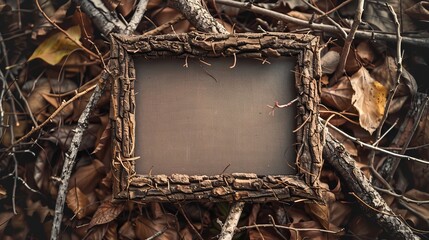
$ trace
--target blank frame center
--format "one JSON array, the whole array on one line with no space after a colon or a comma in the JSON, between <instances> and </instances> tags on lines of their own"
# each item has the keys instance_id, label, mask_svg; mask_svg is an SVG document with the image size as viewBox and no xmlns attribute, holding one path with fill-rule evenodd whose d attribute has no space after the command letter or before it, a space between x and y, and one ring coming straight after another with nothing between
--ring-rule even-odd
<instances>
[{"instance_id":1,"label":"blank frame center","mask_svg":"<svg viewBox=\"0 0 429 240\"><path fill-rule=\"evenodd\" d=\"M275 110L274 116L269 114L271 110L267 105L273 105L275 101L284 104L296 98L294 70L296 59L292 57L272 58L265 62L255 59L236 59L235 66L233 57L203 59L205 60L176 58L147 60L142 58L135 58L136 76L135 88L136 94L136 134L135 155L142 158L135 163L137 172L143 174L168 174L179 173L191 175L213 175L236 172L253 173L260 175L280 175L295 174L295 147L296 137L293 131L296 127L296 106Z\"/></svg>"}]
</instances>

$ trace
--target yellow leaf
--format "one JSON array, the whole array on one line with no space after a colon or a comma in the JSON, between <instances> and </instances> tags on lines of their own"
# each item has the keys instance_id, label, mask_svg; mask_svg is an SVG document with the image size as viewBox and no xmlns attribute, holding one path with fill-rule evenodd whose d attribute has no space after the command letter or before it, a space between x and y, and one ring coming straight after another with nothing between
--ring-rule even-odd
<instances>
[{"instance_id":1,"label":"yellow leaf","mask_svg":"<svg viewBox=\"0 0 429 240\"><path fill-rule=\"evenodd\" d=\"M34 52L28 61L39 58L51 65L55 65L59 63L63 58L71 53L80 47L70 40L64 33L60 32L53 35L41 43ZM81 31L79 26L73 26L66 31L71 37L74 41L79 42L81 35Z\"/></svg>"},{"instance_id":2,"label":"yellow leaf","mask_svg":"<svg viewBox=\"0 0 429 240\"><path fill-rule=\"evenodd\" d=\"M387 95L387 90L382 84L371 77L368 71L363 66L350 79L351 84L354 91L355 92L352 97L352 103L354 107L358 110L359 114L359 122L362 128L366 130L371 134L378 128L384 113Z\"/></svg>"}]
</instances>

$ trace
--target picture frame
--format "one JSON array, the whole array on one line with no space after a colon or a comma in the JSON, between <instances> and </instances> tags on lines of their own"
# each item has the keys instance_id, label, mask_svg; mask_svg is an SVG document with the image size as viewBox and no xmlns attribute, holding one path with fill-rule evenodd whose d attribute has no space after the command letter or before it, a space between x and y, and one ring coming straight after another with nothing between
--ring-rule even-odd
<instances>
[{"instance_id":1,"label":"picture frame","mask_svg":"<svg viewBox=\"0 0 429 240\"><path fill-rule=\"evenodd\" d=\"M131 200L143 203L156 202L208 201L216 202L225 201L265 202L270 201L284 201L288 202L305 201L321 201L319 178L322 166L323 130L319 127L318 112L321 70L319 38L311 35L280 33L257 33L211 34L193 32L184 34L172 34L152 36L134 36L113 34L110 39L111 49L107 70L111 76L111 98L110 117L112 132L112 149L113 197L117 200ZM297 61L294 73L297 101L292 107L296 108L296 163L297 175L259 175L255 173L235 173L210 176L205 175L165 174L152 175L137 173L135 167L136 161L145 161L135 156L136 142L135 130L136 126L135 112L138 104L135 100L135 90L136 72L133 59L140 57L149 59L167 57L190 58L216 58L230 56L235 59L244 58L258 58L262 59L289 56L296 57Z\"/></svg>"}]
</instances>

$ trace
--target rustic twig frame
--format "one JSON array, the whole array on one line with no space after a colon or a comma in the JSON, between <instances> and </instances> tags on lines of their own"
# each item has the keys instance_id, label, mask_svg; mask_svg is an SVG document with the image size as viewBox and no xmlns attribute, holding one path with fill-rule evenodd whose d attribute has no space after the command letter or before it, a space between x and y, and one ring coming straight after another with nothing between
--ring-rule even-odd
<instances>
[{"instance_id":1,"label":"rustic twig frame","mask_svg":"<svg viewBox=\"0 0 429 240\"><path fill-rule=\"evenodd\" d=\"M111 53L108 68L114 79L111 85L111 105L110 116L112 128L113 174L115 180L113 190L115 199L132 199L140 202L221 201L244 201L248 202L320 200L319 187L319 177L322 165L323 134L318 122L318 109L320 85L319 80L321 72L318 37L308 35L277 33L253 33L224 35L218 34L189 33L154 36L141 36L111 35ZM232 56L239 58L266 58L286 56L295 56L298 60L296 65L295 84L298 95L297 112L296 144L297 154L296 166L299 172L295 175L275 175L262 176L250 173L238 173L209 176L204 175L190 176L182 174L162 175L143 175L136 172L135 161L142 161L134 155L135 143L135 111L136 107L134 85L136 79L133 58L138 56L148 58L161 58L166 56L206 58Z\"/></svg>"}]
</instances>

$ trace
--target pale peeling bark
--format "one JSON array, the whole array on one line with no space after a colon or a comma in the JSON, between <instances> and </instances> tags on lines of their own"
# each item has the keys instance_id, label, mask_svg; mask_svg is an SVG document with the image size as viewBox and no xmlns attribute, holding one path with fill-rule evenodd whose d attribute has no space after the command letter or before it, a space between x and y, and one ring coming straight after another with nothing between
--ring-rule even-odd
<instances>
[{"instance_id":1,"label":"pale peeling bark","mask_svg":"<svg viewBox=\"0 0 429 240\"><path fill-rule=\"evenodd\" d=\"M234 204L233 204L223 226L218 240L232 240L237 225L244 207L244 202L238 202Z\"/></svg>"},{"instance_id":2,"label":"pale peeling bark","mask_svg":"<svg viewBox=\"0 0 429 240\"><path fill-rule=\"evenodd\" d=\"M83 12L89 16L91 20L102 33L107 36L111 33L124 33L127 27L123 22L119 20L119 18L110 11L108 9L101 0L73 0L81 8Z\"/></svg>"},{"instance_id":3,"label":"pale peeling bark","mask_svg":"<svg viewBox=\"0 0 429 240\"><path fill-rule=\"evenodd\" d=\"M228 32L223 25L214 19L208 11L202 4L201 0L172 0L170 4L184 15L190 21L193 26L197 28L197 30L202 31L208 33L215 33L228 34Z\"/></svg>"}]
</instances>

